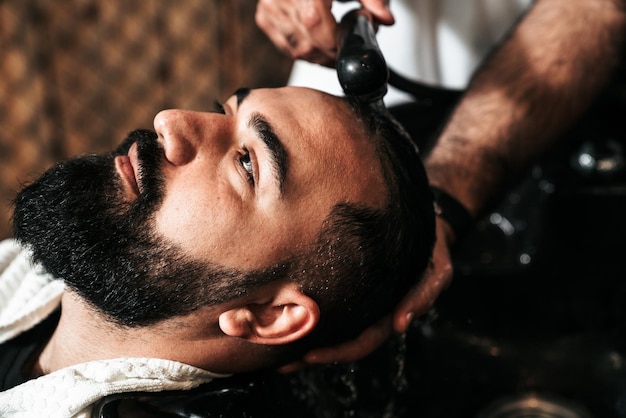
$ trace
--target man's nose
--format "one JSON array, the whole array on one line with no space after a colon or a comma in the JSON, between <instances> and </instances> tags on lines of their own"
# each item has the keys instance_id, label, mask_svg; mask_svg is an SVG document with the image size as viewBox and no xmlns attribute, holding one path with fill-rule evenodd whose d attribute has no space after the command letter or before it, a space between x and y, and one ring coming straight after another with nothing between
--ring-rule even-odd
<instances>
[{"instance_id":1,"label":"man's nose","mask_svg":"<svg viewBox=\"0 0 626 418\"><path fill-rule=\"evenodd\" d=\"M155 116L154 123L155 130L163 144L166 159L174 165L180 166L187 164L193 160L201 150L201 148L209 145L218 146L217 141L211 141L212 137L219 138L225 136L221 132L223 123L218 120L221 115L216 114L173 109L161 111Z\"/></svg>"}]
</instances>

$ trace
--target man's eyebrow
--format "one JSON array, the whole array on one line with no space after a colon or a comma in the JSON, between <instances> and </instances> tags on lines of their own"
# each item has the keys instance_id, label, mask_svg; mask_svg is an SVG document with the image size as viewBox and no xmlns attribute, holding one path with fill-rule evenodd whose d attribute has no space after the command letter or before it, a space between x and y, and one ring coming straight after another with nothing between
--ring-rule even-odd
<instances>
[{"instance_id":1,"label":"man's eyebrow","mask_svg":"<svg viewBox=\"0 0 626 418\"><path fill-rule=\"evenodd\" d=\"M284 186L288 168L288 156L283 144L275 133L272 127L260 113L253 112L249 121L248 125L255 130L265 145L270 156L270 161L273 168L274 174L279 186L279 191L282 196L284 190Z\"/></svg>"}]
</instances>

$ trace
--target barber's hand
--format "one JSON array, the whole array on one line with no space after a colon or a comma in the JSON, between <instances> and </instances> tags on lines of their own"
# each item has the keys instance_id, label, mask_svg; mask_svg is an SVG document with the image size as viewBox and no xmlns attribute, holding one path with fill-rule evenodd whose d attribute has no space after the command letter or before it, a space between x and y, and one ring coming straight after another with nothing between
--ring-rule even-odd
<instances>
[{"instance_id":1,"label":"barber's hand","mask_svg":"<svg viewBox=\"0 0 626 418\"><path fill-rule=\"evenodd\" d=\"M393 317L393 328L395 332L402 333L407 330L413 318L420 316L426 313L433 305L440 293L448 287L452 279L453 273L453 267L450 255L450 249L455 239L454 232L447 222L436 216L436 240L433 252L432 263L425 275L411 291L407 294L396 308Z\"/></svg>"},{"instance_id":2,"label":"barber's hand","mask_svg":"<svg viewBox=\"0 0 626 418\"><path fill-rule=\"evenodd\" d=\"M312 364L323 364L356 361L370 354L384 342L393 332L400 333L406 332L413 318L424 314L430 309L439 295L451 283L453 268L450 256L450 248L454 241L454 234L450 226L444 221L437 217L436 222L437 239L434 247L432 263L422 280L406 295L396 308L392 316L388 316L371 326L355 339L337 346L317 349L310 351L301 362L292 363L282 368L281 372L290 372Z\"/></svg>"},{"instance_id":3,"label":"barber's hand","mask_svg":"<svg viewBox=\"0 0 626 418\"><path fill-rule=\"evenodd\" d=\"M336 39L337 23L331 12L332 0L258 0L255 18L257 24L280 50L295 59L304 59L311 62L333 67L336 57L337 50ZM361 5L369 10L379 24L390 25L394 23L394 19L388 7L389 0L360 0Z\"/></svg>"}]
</instances>

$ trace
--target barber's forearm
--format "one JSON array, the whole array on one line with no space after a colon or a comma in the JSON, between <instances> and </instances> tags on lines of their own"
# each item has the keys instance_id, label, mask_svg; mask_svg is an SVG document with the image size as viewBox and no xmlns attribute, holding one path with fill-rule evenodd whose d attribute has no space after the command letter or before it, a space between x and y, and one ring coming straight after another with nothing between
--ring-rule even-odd
<instances>
[{"instance_id":1,"label":"barber's forearm","mask_svg":"<svg viewBox=\"0 0 626 418\"><path fill-rule=\"evenodd\" d=\"M515 178L555 142L561 132L580 114L607 82L623 51L622 46L626 32L626 18L624 1L612 0L539 0L509 37L476 74L426 162L431 182L457 198L474 216L478 216L495 195L511 180Z\"/></svg>"}]
</instances>

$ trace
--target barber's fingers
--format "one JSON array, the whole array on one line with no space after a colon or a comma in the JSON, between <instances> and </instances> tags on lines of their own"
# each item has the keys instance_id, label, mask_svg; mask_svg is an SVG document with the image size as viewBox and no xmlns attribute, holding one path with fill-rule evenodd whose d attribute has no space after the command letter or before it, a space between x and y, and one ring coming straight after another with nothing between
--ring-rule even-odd
<instances>
[{"instance_id":1,"label":"barber's fingers","mask_svg":"<svg viewBox=\"0 0 626 418\"><path fill-rule=\"evenodd\" d=\"M392 321L391 316L387 316L368 328L360 335L355 339L336 346L323 348L314 349L306 354L303 359L290 363L279 368L278 371L282 373L289 373L297 371L311 365L319 364L345 363L359 360L370 354L380 346L388 339L392 332Z\"/></svg>"},{"instance_id":2,"label":"barber's fingers","mask_svg":"<svg viewBox=\"0 0 626 418\"><path fill-rule=\"evenodd\" d=\"M294 361L294 362L284 365L278 368L278 372L281 373L285 374L292 373L305 368L310 365L303 361Z\"/></svg>"},{"instance_id":3,"label":"barber's fingers","mask_svg":"<svg viewBox=\"0 0 626 418\"><path fill-rule=\"evenodd\" d=\"M295 11L295 0L259 0L256 7L255 19L257 26L262 29L274 44L285 53L289 53L289 45L288 38L293 31L294 24L293 19L293 15Z\"/></svg>"},{"instance_id":4,"label":"barber's fingers","mask_svg":"<svg viewBox=\"0 0 626 418\"><path fill-rule=\"evenodd\" d=\"M389 0L360 0L362 6L370 12L371 12L377 23L385 25L394 25L395 20L390 10L389 5Z\"/></svg>"},{"instance_id":5,"label":"barber's fingers","mask_svg":"<svg viewBox=\"0 0 626 418\"><path fill-rule=\"evenodd\" d=\"M257 24L267 35L274 44L282 51L295 59L305 59L310 61L327 65L331 65L334 61L336 53L336 22L331 12L332 0L258 0L255 18Z\"/></svg>"},{"instance_id":6,"label":"barber's fingers","mask_svg":"<svg viewBox=\"0 0 626 418\"><path fill-rule=\"evenodd\" d=\"M319 364L342 363L360 360L370 354L392 335L391 317L387 316L368 328L355 339L336 346L316 349L309 352L304 356L304 361L309 364Z\"/></svg>"},{"instance_id":7,"label":"barber's fingers","mask_svg":"<svg viewBox=\"0 0 626 418\"><path fill-rule=\"evenodd\" d=\"M410 324L413 318L424 314L432 307L441 292L450 285L453 275L453 267L450 255L451 238L453 233L449 225L444 221L437 217L437 238L433 252L432 263L416 286L407 294L396 308L393 317L393 327L396 332L401 333L405 332Z\"/></svg>"}]
</instances>

